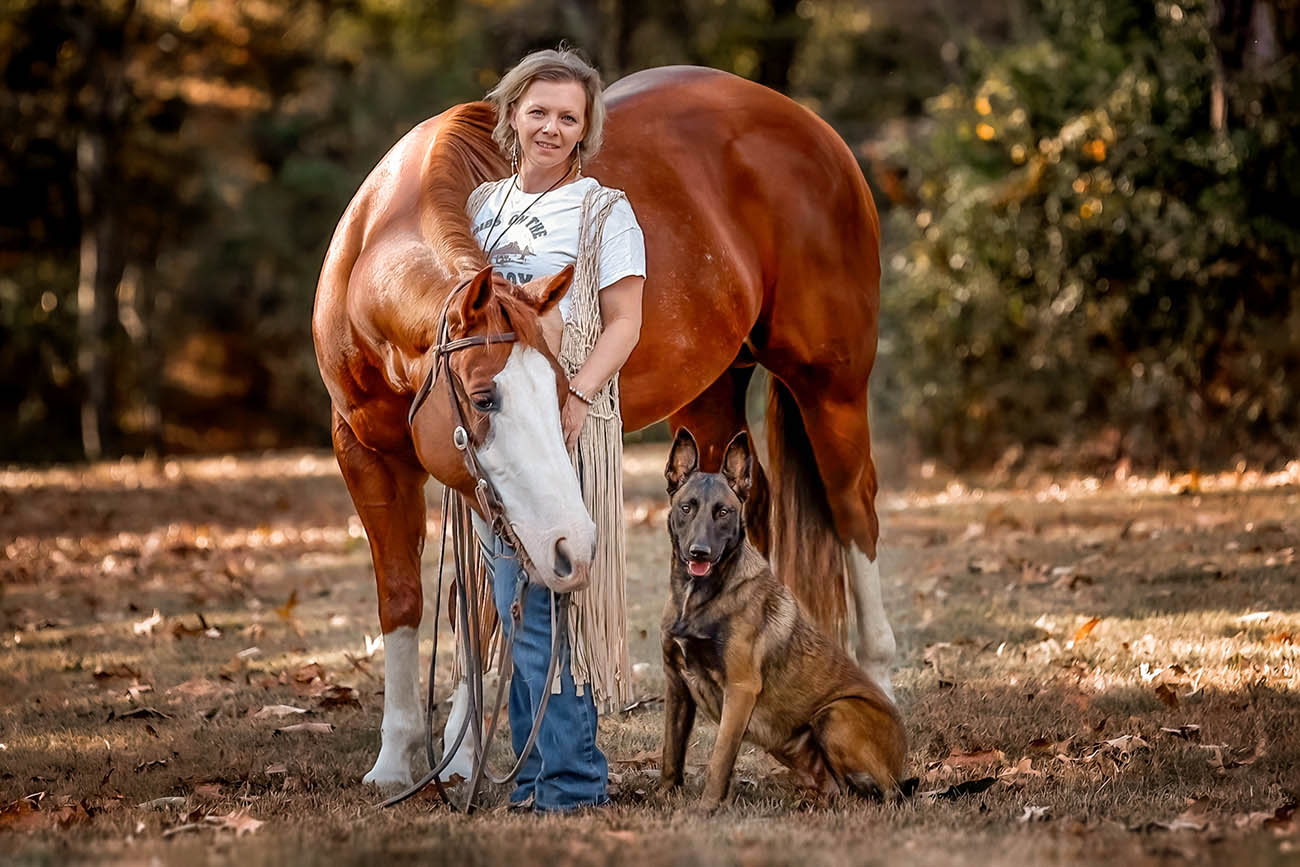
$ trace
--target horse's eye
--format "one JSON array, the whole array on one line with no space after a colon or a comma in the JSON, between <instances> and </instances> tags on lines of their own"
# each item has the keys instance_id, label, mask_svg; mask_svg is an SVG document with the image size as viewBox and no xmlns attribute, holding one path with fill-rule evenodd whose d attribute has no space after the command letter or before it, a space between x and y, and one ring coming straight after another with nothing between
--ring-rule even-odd
<instances>
[{"instance_id":1,"label":"horse's eye","mask_svg":"<svg viewBox=\"0 0 1300 867\"><path fill-rule=\"evenodd\" d=\"M477 393L472 396L472 401L476 409L482 412L489 412L498 409L497 394L493 391Z\"/></svg>"}]
</instances>

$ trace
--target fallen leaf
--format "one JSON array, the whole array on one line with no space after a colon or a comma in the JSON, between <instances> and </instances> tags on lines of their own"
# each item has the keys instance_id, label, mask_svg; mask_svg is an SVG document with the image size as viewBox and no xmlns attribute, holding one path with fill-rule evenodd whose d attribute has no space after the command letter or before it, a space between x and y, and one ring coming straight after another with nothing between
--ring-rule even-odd
<instances>
[{"instance_id":1,"label":"fallen leaf","mask_svg":"<svg viewBox=\"0 0 1300 867\"><path fill-rule=\"evenodd\" d=\"M39 810L30 800L23 798L5 805L0 811L0 829L23 830L29 830L37 828L44 820Z\"/></svg>"},{"instance_id":2,"label":"fallen leaf","mask_svg":"<svg viewBox=\"0 0 1300 867\"><path fill-rule=\"evenodd\" d=\"M1265 636L1265 640L1270 643L1287 644L1291 644L1295 642L1296 636L1290 632L1278 632Z\"/></svg>"},{"instance_id":3,"label":"fallen leaf","mask_svg":"<svg viewBox=\"0 0 1300 867\"><path fill-rule=\"evenodd\" d=\"M1105 741L1105 745L1125 754L1131 753L1141 749L1150 750L1149 744L1140 737L1136 735L1126 735Z\"/></svg>"},{"instance_id":4,"label":"fallen leaf","mask_svg":"<svg viewBox=\"0 0 1300 867\"><path fill-rule=\"evenodd\" d=\"M287 767L285 763L281 762L269 764L263 772L268 775L279 774L287 774Z\"/></svg>"},{"instance_id":5,"label":"fallen leaf","mask_svg":"<svg viewBox=\"0 0 1300 867\"><path fill-rule=\"evenodd\" d=\"M1017 821L1022 824L1040 821L1048 821L1051 817L1052 808L1048 806L1025 805L1024 812Z\"/></svg>"},{"instance_id":6,"label":"fallen leaf","mask_svg":"<svg viewBox=\"0 0 1300 867\"><path fill-rule=\"evenodd\" d=\"M1094 616L1078 628L1072 640L1067 646L1073 646L1086 639L1101 621L1101 618Z\"/></svg>"},{"instance_id":7,"label":"fallen leaf","mask_svg":"<svg viewBox=\"0 0 1300 867\"><path fill-rule=\"evenodd\" d=\"M1158 699L1168 707L1176 710L1179 706L1179 699L1175 690L1166 683L1162 683L1155 688L1155 693Z\"/></svg>"},{"instance_id":8,"label":"fallen leaf","mask_svg":"<svg viewBox=\"0 0 1300 867\"><path fill-rule=\"evenodd\" d=\"M298 603L298 592L295 587L291 593L285 604L276 608L276 612L282 621L288 621L292 619L296 607Z\"/></svg>"},{"instance_id":9,"label":"fallen leaf","mask_svg":"<svg viewBox=\"0 0 1300 867\"><path fill-rule=\"evenodd\" d=\"M362 706L355 688L341 685L329 685L318 693L318 707L322 708L353 707L360 710Z\"/></svg>"},{"instance_id":10,"label":"fallen leaf","mask_svg":"<svg viewBox=\"0 0 1300 867\"><path fill-rule=\"evenodd\" d=\"M171 797L162 797L137 804L137 807L149 810L159 810L182 809L187 805L187 798L173 796Z\"/></svg>"},{"instance_id":11,"label":"fallen leaf","mask_svg":"<svg viewBox=\"0 0 1300 867\"><path fill-rule=\"evenodd\" d=\"M109 719L128 719L149 718L172 719L171 715L152 707L140 707L121 713L116 713Z\"/></svg>"},{"instance_id":12,"label":"fallen leaf","mask_svg":"<svg viewBox=\"0 0 1300 867\"><path fill-rule=\"evenodd\" d=\"M1005 754L999 750L986 749L962 752L953 749L949 756L940 761L942 765L955 769L967 769L1005 762Z\"/></svg>"},{"instance_id":13,"label":"fallen leaf","mask_svg":"<svg viewBox=\"0 0 1300 867\"><path fill-rule=\"evenodd\" d=\"M296 714L303 714L307 713L307 709L281 704L264 706L251 715L254 719L280 718Z\"/></svg>"},{"instance_id":14,"label":"fallen leaf","mask_svg":"<svg viewBox=\"0 0 1300 867\"><path fill-rule=\"evenodd\" d=\"M1016 765L1002 769L998 774L998 777L1005 780L1021 776L1042 776L1042 772L1032 768L1032 759L1029 757L1024 757Z\"/></svg>"},{"instance_id":15,"label":"fallen leaf","mask_svg":"<svg viewBox=\"0 0 1300 867\"><path fill-rule=\"evenodd\" d=\"M630 757L613 759L615 764L628 766L641 767L658 766L661 759L661 755L660 751L654 750L645 750Z\"/></svg>"},{"instance_id":16,"label":"fallen leaf","mask_svg":"<svg viewBox=\"0 0 1300 867\"><path fill-rule=\"evenodd\" d=\"M1199 740L1201 726L1193 724L1186 724L1175 728L1161 727L1160 731L1185 740Z\"/></svg>"},{"instance_id":17,"label":"fallen leaf","mask_svg":"<svg viewBox=\"0 0 1300 867\"><path fill-rule=\"evenodd\" d=\"M219 684L202 677L196 677L168 689L165 694L181 694L196 698L209 696L223 689Z\"/></svg>"},{"instance_id":18,"label":"fallen leaf","mask_svg":"<svg viewBox=\"0 0 1300 867\"><path fill-rule=\"evenodd\" d=\"M291 733L330 734L335 730L333 724L322 722L309 722L296 724L276 729L275 733Z\"/></svg>"},{"instance_id":19,"label":"fallen leaf","mask_svg":"<svg viewBox=\"0 0 1300 867\"><path fill-rule=\"evenodd\" d=\"M214 800L220 798L222 790L221 784L217 783L204 783L195 786L193 792L198 797L205 800Z\"/></svg>"},{"instance_id":20,"label":"fallen leaf","mask_svg":"<svg viewBox=\"0 0 1300 867\"><path fill-rule=\"evenodd\" d=\"M119 678L124 678L139 679L141 675L140 670L123 663L109 664L111 665L97 667L93 675L96 680L105 680Z\"/></svg>"},{"instance_id":21,"label":"fallen leaf","mask_svg":"<svg viewBox=\"0 0 1300 867\"><path fill-rule=\"evenodd\" d=\"M135 635L152 635L155 627L162 622L163 619L158 609L154 609L153 614L149 617L143 620L134 622L132 628Z\"/></svg>"},{"instance_id":22,"label":"fallen leaf","mask_svg":"<svg viewBox=\"0 0 1300 867\"><path fill-rule=\"evenodd\" d=\"M291 673L291 676L294 681L301 684L309 684L318 679L323 680L325 673L323 667L318 663L312 662L300 666Z\"/></svg>"}]
</instances>

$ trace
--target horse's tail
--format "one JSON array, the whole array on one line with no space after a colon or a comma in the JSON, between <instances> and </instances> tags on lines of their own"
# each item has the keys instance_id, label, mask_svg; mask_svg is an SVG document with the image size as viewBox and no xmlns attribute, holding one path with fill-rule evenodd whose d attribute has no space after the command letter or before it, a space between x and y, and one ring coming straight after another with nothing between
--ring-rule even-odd
<instances>
[{"instance_id":1,"label":"horse's tail","mask_svg":"<svg viewBox=\"0 0 1300 867\"><path fill-rule=\"evenodd\" d=\"M836 531L825 487L815 462L812 447L801 414L789 389L772 375L769 379L766 419L767 456L771 503L769 511L770 544L769 557L774 574L787 586L819 627L843 643L846 624L846 568L841 541Z\"/></svg>"}]
</instances>

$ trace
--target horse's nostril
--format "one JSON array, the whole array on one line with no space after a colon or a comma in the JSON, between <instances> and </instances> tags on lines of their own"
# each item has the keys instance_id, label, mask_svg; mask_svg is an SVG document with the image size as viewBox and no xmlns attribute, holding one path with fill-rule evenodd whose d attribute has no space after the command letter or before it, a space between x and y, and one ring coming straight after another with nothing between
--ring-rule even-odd
<instances>
[{"instance_id":1,"label":"horse's nostril","mask_svg":"<svg viewBox=\"0 0 1300 867\"><path fill-rule=\"evenodd\" d=\"M566 538L562 537L555 542L555 571L556 575L562 578L567 577L572 573L573 567Z\"/></svg>"}]
</instances>

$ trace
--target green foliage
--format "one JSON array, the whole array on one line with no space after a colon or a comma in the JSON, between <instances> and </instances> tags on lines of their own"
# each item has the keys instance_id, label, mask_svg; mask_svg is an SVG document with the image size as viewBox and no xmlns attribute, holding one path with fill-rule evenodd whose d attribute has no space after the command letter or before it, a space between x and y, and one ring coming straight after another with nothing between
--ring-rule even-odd
<instances>
[{"instance_id":1,"label":"green foliage","mask_svg":"<svg viewBox=\"0 0 1300 867\"><path fill-rule=\"evenodd\" d=\"M1300 117L1293 58L1230 73L1223 86L1230 112L1224 129L1214 129L1215 66L1209 10L1204 2L1140 4L1086 0L1043 0L1038 38L995 50L975 45L968 53L969 84L950 87L928 103L929 129L907 156L915 170L916 208L892 213L881 361L888 378L876 391L928 450L956 464L992 462L1015 442L1073 449L1090 443L1094 458L1191 465L1296 453L1300 418L1300 348L1293 338L1300 323L1300 227L1289 212L1300 189L1300 155L1290 135Z\"/></svg>"}]
</instances>

